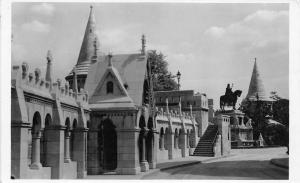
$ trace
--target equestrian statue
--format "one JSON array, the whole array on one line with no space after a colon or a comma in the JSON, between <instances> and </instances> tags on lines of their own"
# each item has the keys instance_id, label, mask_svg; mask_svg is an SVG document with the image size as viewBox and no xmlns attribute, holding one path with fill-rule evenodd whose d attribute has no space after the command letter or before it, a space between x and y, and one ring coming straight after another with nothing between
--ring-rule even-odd
<instances>
[{"instance_id":1,"label":"equestrian statue","mask_svg":"<svg viewBox=\"0 0 300 183\"><path fill-rule=\"evenodd\" d=\"M237 101L237 98L241 96L242 91L241 90L237 90L233 92L232 91L233 83L231 87L230 88L230 84L227 84L227 86L226 91L224 96L223 94L220 98L220 106L221 110L224 110L225 106L232 107L233 107L233 110L235 110L235 106Z\"/></svg>"}]
</instances>

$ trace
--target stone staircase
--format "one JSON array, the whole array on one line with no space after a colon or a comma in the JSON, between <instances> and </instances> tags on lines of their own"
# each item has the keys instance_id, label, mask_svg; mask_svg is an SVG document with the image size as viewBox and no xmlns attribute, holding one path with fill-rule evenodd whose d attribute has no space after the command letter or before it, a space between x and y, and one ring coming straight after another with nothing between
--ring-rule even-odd
<instances>
[{"instance_id":1,"label":"stone staircase","mask_svg":"<svg viewBox=\"0 0 300 183\"><path fill-rule=\"evenodd\" d=\"M193 156L203 156L212 157L215 155L213 149L218 133L218 126L216 125L209 125L206 130L204 134L200 139L200 140L197 145L197 146L194 151Z\"/></svg>"}]
</instances>

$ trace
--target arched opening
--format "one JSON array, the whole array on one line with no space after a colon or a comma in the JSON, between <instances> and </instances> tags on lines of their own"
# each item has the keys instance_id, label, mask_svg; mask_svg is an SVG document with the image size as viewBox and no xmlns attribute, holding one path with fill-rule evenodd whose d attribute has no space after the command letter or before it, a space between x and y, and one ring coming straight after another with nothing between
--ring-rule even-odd
<instances>
[{"instance_id":1,"label":"arched opening","mask_svg":"<svg viewBox=\"0 0 300 183\"><path fill-rule=\"evenodd\" d=\"M194 135L195 131L193 128L190 132L189 139L189 146L192 148L194 148L193 141L194 143Z\"/></svg>"},{"instance_id":2,"label":"arched opening","mask_svg":"<svg viewBox=\"0 0 300 183\"><path fill-rule=\"evenodd\" d=\"M64 147L64 162L67 163L71 162L70 151L70 144L71 128L70 119L68 118L66 118L65 125L65 132Z\"/></svg>"},{"instance_id":3,"label":"arched opening","mask_svg":"<svg viewBox=\"0 0 300 183\"><path fill-rule=\"evenodd\" d=\"M48 150L47 149L47 144L49 137L48 133L47 135L47 129L48 131L49 127L52 123L52 119L50 114L47 114L45 118L45 126L44 131L43 129L41 136L42 134L41 139L41 162L42 166L47 166L47 162L46 158Z\"/></svg>"},{"instance_id":4,"label":"arched opening","mask_svg":"<svg viewBox=\"0 0 300 183\"><path fill-rule=\"evenodd\" d=\"M74 147L76 144L75 140L74 142L75 137L75 133L74 131L77 127L77 121L76 117L73 121L72 128L70 136L70 152L71 160L74 160Z\"/></svg>"},{"instance_id":5,"label":"arched opening","mask_svg":"<svg viewBox=\"0 0 300 183\"><path fill-rule=\"evenodd\" d=\"M108 171L115 170L117 167L117 136L116 127L110 119L104 119L106 120L102 121L98 127L99 129L98 139L99 151L100 158L99 159L99 163L103 170L110 170Z\"/></svg>"},{"instance_id":6,"label":"arched opening","mask_svg":"<svg viewBox=\"0 0 300 183\"><path fill-rule=\"evenodd\" d=\"M159 143L159 149L163 150L164 148L164 130L162 126L160 130Z\"/></svg>"},{"instance_id":7,"label":"arched opening","mask_svg":"<svg viewBox=\"0 0 300 183\"><path fill-rule=\"evenodd\" d=\"M180 129L179 132L178 145L179 148L182 149L184 148L183 143L184 145L183 139L184 141L184 134L182 129Z\"/></svg>"},{"instance_id":8,"label":"arched opening","mask_svg":"<svg viewBox=\"0 0 300 183\"><path fill-rule=\"evenodd\" d=\"M108 81L106 84L106 93L109 94L113 94L114 90L113 82L112 81Z\"/></svg>"},{"instance_id":9,"label":"arched opening","mask_svg":"<svg viewBox=\"0 0 300 183\"><path fill-rule=\"evenodd\" d=\"M190 137L189 130L187 130L187 134L186 143L187 148L191 147L189 145L189 139Z\"/></svg>"},{"instance_id":10,"label":"arched opening","mask_svg":"<svg viewBox=\"0 0 300 183\"><path fill-rule=\"evenodd\" d=\"M176 127L174 135L174 147L175 149L178 148L178 131Z\"/></svg>"},{"instance_id":11,"label":"arched opening","mask_svg":"<svg viewBox=\"0 0 300 183\"><path fill-rule=\"evenodd\" d=\"M35 112L33 117L33 121L31 131L31 138L32 138L30 146L30 152L31 156L30 158L31 162L30 167L34 169L39 169L42 165L41 166L40 156L41 148L40 144L41 132L41 117L39 112Z\"/></svg>"},{"instance_id":12,"label":"arched opening","mask_svg":"<svg viewBox=\"0 0 300 183\"><path fill-rule=\"evenodd\" d=\"M167 151L169 149L168 146L168 142L169 144L168 140L169 132L168 128L165 129L164 140L164 147Z\"/></svg>"},{"instance_id":13,"label":"arched opening","mask_svg":"<svg viewBox=\"0 0 300 183\"><path fill-rule=\"evenodd\" d=\"M153 131L151 128L147 134L146 139L146 158L149 163L152 162L153 158L152 159L153 151L153 140L154 138Z\"/></svg>"},{"instance_id":14,"label":"arched opening","mask_svg":"<svg viewBox=\"0 0 300 183\"><path fill-rule=\"evenodd\" d=\"M141 131L140 132L138 141L139 153L139 158L140 162L145 161L146 161L146 146L145 142L146 144L145 135L146 131L145 130L146 125L144 116L141 116L139 122L139 126Z\"/></svg>"}]
</instances>

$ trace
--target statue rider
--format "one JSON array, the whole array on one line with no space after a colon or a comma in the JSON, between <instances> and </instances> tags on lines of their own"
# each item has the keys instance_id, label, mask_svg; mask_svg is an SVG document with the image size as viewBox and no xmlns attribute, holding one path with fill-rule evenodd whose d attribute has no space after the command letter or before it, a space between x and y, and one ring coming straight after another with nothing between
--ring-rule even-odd
<instances>
[{"instance_id":1,"label":"statue rider","mask_svg":"<svg viewBox=\"0 0 300 183\"><path fill-rule=\"evenodd\" d=\"M228 96L230 96L233 92L232 91L232 87L230 87L230 84L227 84L225 95Z\"/></svg>"}]
</instances>

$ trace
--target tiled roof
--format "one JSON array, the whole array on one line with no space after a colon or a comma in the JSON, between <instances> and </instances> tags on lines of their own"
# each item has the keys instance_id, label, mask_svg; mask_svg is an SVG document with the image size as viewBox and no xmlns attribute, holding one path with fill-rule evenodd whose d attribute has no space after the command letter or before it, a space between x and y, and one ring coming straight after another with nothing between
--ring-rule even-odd
<instances>
[{"instance_id":1,"label":"tiled roof","mask_svg":"<svg viewBox=\"0 0 300 183\"><path fill-rule=\"evenodd\" d=\"M128 85L127 91L129 95L129 97L133 100L134 104L139 106L142 105L143 90L143 86L145 78L146 70L147 59L145 55L137 54L121 54L119 55L113 55L112 60L112 65L117 71L122 82ZM108 57L101 56L103 57L99 57L97 62L91 64L90 67L84 88L89 94L91 96L93 95L98 85L106 71L108 67Z\"/></svg>"},{"instance_id":2,"label":"tiled roof","mask_svg":"<svg viewBox=\"0 0 300 183\"><path fill-rule=\"evenodd\" d=\"M259 100L264 101L269 101L269 100L265 92L264 86L261 78L260 75L257 65L256 60L254 64L254 65L251 79L249 87L247 97L246 95L246 100L253 101L257 100L257 95L259 99Z\"/></svg>"},{"instance_id":3,"label":"tiled roof","mask_svg":"<svg viewBox=\"0 0 300 183\"><path fill-rule=\"evenodd\" d=\"M96 54L99 54L99 43L98 38L96 32L96 23L93 11L93 9L91 6L90 12L83 39L79 55L76 66L77 74L78 75L87 75L89 67L90 66L92 57ZM73 69L69 74L68 76L72 76L73 74Z\"/></svg>"}]
</instances>

